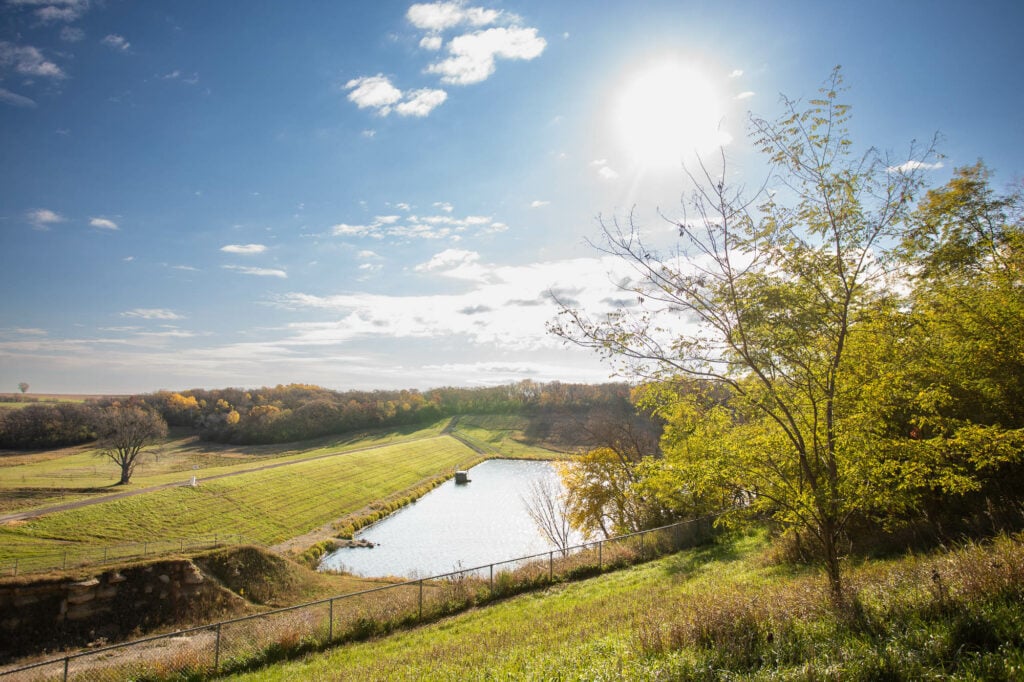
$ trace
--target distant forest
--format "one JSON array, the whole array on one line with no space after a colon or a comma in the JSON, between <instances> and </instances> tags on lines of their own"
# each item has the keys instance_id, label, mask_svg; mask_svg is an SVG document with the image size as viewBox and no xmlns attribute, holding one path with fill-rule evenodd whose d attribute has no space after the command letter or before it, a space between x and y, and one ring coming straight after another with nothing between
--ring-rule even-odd
<instances>
[{"instance_id":1,"label":"distant forest","mask_svg":"<svg viewBox=\"0 0 1024 682\"><path fill-rule=\"evenodd\" d=\"M453 415L518 413L557 410L581 410L601 406L621 407L629 405L630 387L622 382L593 385L526 381L495 387L463 388L446 387L424 391L336 391L313 385L293 384L259 388L194 389L177 392L162 391L123 398L102 398L80 403L41 402L18 409L0 410L0 447L11 449L40 449L87 443L97 438L97 420L101 409L115 404L139 406L158 413L172 426L192 428L205 440L242 444L258 444L288 442L363 429L426 423Z\"/></svg>"}]
</instances>

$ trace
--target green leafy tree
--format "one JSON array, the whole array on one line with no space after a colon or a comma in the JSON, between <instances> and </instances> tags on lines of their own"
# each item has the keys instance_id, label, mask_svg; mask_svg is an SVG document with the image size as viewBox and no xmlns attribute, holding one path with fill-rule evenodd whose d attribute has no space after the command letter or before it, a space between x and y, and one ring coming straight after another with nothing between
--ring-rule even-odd
<instances>
[{"instance_id":1,"label":"green leafy tree","mask_svg":"<svg viewBox=\"0 0 1024 682\"><path fill-rule=\"evenodd\" d=\"M29 388L30 387L28 383L23 381L24 382L19 382L18 387L21 393L23 394L27 392Z\"/></svg>"},{"instance_id":2,"label":"green leafy tree","mask_svg":"<svg viewBox=\"0 0 1024 682\"><path fill-rule=\"evenodd\" d=\"M134 406L119 406L115 405L104 409L99 416L97 427L99 436L100 456L108 458L120 466L121 473L119 485L128 484L144 448L167 435L167 424L159 414Z\"/></svg>"},{"instance_id":3,"label":"green leafy tree","mask_svg":"<svg viewBox=\"0 0 1024 682\"><path fill-rule=\"evenodd\" d=\"M846 130L850 109L839 101L843 81L837 68L816 98L806 104L784 99L784 113L778 120L752 119L754 142L773 164L772 191L753 200L727 185L724 165L716 174L703 165L689 176L695 187L686 204L687 217L677 222L678 242L669 253L648 244L632 217L626 225L604 223L602 250L631 265L636 275L623 287L639 301L637 308L616 310L600 317L566 307L552 331L571 341L597 349L641 377L660 381L680 376L698 379L728 394L726 405L665 417L681 419L674 453L666 448L666 461L675 461L686 477L679 484L689 490L711 485L722 494L742 493L748 502L733 509L769 513L781 524L808 537L824 565L836 603L843 601L842 563L844 534L851 517L884 495L867 442L854 413L862 384L850 346L873 328L865 323L895 295L889 279L897 263L889 245L898 240L920 184L919 171L930 150L895 163L873 149L856 155ZM713 439L690 428L709 414L723 423Z\"/></svg>"}]
</instances>

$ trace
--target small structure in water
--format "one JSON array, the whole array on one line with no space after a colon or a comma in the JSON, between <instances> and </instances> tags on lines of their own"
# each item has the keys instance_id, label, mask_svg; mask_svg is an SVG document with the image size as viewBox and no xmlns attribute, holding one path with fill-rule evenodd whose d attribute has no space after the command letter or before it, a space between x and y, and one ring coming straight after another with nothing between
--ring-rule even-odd
<instances>
[{"instance_id":1,"label":"small structure in water","mask_svg":"<svg viewBox=\"0 0 1024 682\"><path fill-rule=\"evenodd\" d=\"M465 484L471 481L468 476L468 471L455 471L455 484Z\"/></svg>"}]
</instances>

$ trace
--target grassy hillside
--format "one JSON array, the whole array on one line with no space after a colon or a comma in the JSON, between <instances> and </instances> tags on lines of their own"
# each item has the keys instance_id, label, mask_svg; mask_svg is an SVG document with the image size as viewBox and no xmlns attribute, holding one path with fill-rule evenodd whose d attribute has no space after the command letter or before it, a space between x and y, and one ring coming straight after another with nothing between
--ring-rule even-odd
<instances>
[{"instance_id":1,"label":"grassy hillside","mask_svg":"<svg viewBox=\"0 0 1024 682\"><path fill-rule=\"evenodd\" d=\"M873 562L852 569L850 576L858 597L842 618L829 608L824 580L812 571L768 565L763 535L732 538L711 548L694 550L580 583L564 585L454 617L430 626L309 656L302 660L231 678L241 680L385 680L838 679L1020 679L1024 672L1024 549L1020 538L933 556Z\"/></svg>"},{"instance_id":2,"label":"grassy hillside","mask_svg":"<svg viewBox=\"0 0 1024 682\"><path fill-rule=\"evenodd\" d=\"M87 546L219 534L240 535L249 541L269 544L284 540L362 508L372 502L475 459L477 455L466 446L447 436L435 436L414 441L298 462L291 465L202 483L196 487L175 487L133 497L52 514L23 523L0 528L0 561L36 554L64 550L69 544Z\"/></svg>"}]
</instances>

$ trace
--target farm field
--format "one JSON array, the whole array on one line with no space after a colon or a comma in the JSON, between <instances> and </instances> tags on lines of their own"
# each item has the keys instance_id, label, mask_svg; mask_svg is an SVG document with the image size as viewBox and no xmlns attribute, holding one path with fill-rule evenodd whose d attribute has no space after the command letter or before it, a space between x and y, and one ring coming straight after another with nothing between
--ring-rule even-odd
<instances>
[{"instance_id":1,"label":"farm field","mask_svg":"<svg viewBox=\"0 0 1024 682\"><path fill-rule=\"evenodd\" d=\"M1024 611L1018 606L1024 578L1020 568L1024 553L1019 537L950 552L865 563L850 570L851 584L859 593L860 618L840 618L829 607L825 580L816 570L774 565L767 557L766 534L727 537L711 548L700 548L577 583L565 584L465 613L434 624L361 643L347 645L228 679L261 682L298 679L333 680L460 680L857 679L1017 679L1024 670ZM945 578L944 589L935 590L931 577L937 571Z\"/></svg>"}]
</instances>

